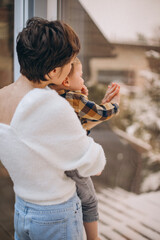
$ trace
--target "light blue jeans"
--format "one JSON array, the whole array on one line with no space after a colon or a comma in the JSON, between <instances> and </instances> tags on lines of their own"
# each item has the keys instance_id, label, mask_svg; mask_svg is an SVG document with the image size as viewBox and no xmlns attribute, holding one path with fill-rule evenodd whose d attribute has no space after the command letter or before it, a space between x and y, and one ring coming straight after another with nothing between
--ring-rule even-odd
<instances>
[{"instance_id":1,"label":"light blue jeans","mask_svg":"<svg viewBox=\"0 0 160 240\"><path fill-rule=\"evenodd\" d=\"M75 193L73 197L67 201L61 204L53 205L46 205L44 206L30 203L25 201L18 197L16 197L15 210L14 220L15 234L15 240L83 240L83 229L82 212L81 203L76 193Z\"/></svg>"}]
</instances>

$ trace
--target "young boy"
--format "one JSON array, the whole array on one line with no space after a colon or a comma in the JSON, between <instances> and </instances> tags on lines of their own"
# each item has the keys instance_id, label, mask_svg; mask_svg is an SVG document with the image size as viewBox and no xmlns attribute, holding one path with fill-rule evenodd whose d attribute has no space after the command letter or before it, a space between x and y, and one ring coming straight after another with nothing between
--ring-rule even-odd
<instances>
[{"instance_id":1,"label":"young boy","mask_svg":"<svg viewBox=\"0 0 160 240\"><path fill-rule=\"evenodd\" d=\"M49 86L54 89L63 97L67 100L74 109L84 128L89 134L89 130L96 125L111 118L115 114L118 112L119 104L119 92L120 88L118 84L113 84L109 87L103 100L102 101L103 104L99 105L93 102L88 100L87 95L88 95L88 91L85 85L84 86L84 81L82 77L82 65L78 58L76 58L73 64L70 72L66 79L63 81L62 85L53 86ZM95 190L92 181L90 177L86 178L79 175L77 170L73 170L71 171L67 171L66 174L69 178L70 177L76 182L77 192L78 195L81 200L82 204L83 217L84 225L87 237L88 240L98 240L98 213L97 200Z\"/></svg>"}]
</instances>

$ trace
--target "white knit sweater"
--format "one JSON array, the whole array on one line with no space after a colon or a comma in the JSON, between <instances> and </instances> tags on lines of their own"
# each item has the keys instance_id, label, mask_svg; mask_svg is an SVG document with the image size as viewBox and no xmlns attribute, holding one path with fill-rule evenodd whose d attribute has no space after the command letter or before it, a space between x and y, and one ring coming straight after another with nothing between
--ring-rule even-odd
<instances>
[{"instance_id":1,"label":"white knit sweater","mask_svg":"<svg viewBox=\"0 0 160 240\"><path fill-rule=\"evenodd\" d=\"M103 170L105 163L105 157L101 146L93 141L91 137L86 136L86 132L83 129L74 111L67 101L58 95L55 91L48 88L42 89L36 88L27 93L20 102L16 109L10 125L0 123L0 159L8 171L13 181L15 193L23 199L30 202L42 205L47 205L60 203L69 199L75 193L75 183L63 173L66 170L78 169L80 175L87 177L98 173Z\"/></svg>"}]
</instances>

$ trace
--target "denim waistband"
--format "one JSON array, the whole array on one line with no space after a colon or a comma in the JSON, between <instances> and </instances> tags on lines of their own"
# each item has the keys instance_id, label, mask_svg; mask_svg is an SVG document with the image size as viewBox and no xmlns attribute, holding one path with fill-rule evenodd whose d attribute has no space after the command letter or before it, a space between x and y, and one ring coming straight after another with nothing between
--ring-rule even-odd
<instances>
[{"instance_id":1,"label":"denim waistband","mask_svg":"<svg viewBox=\"0 0 160 240\"><path fill-rule=\"evenodd\" d=\"M28 212L45 211L64 211L65 208L67 210L74 207L77 203L78 197L76 191L73 196L68 200L62 203L53 205L42 205L36 204L29 202L28 202L24 200L18 196L16 196L15 208L17 208L21 210L22 211L26 211L26 208Z\"/></svg>"}]
</instances>

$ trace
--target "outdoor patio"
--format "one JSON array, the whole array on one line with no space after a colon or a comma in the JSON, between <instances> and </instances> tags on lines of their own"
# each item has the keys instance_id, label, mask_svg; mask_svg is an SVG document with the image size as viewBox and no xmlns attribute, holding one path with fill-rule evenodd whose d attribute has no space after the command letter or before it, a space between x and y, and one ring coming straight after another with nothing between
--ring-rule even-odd
<instances>
[{"instance_id":1,"label":"outdoor patio","mask_svg":"<svg viewBox=\"0 0 160 240\"><path fill-rule=\"evenodd\" d=\"M160 240L160 191L156 192L147 193L139 195L134 194L126 191L120 188L111 189L103 189L98 193L99 205L100 221L99 228L101 239L104 240L106 239L113 240Z\"/></svg>"}]
</instances>

